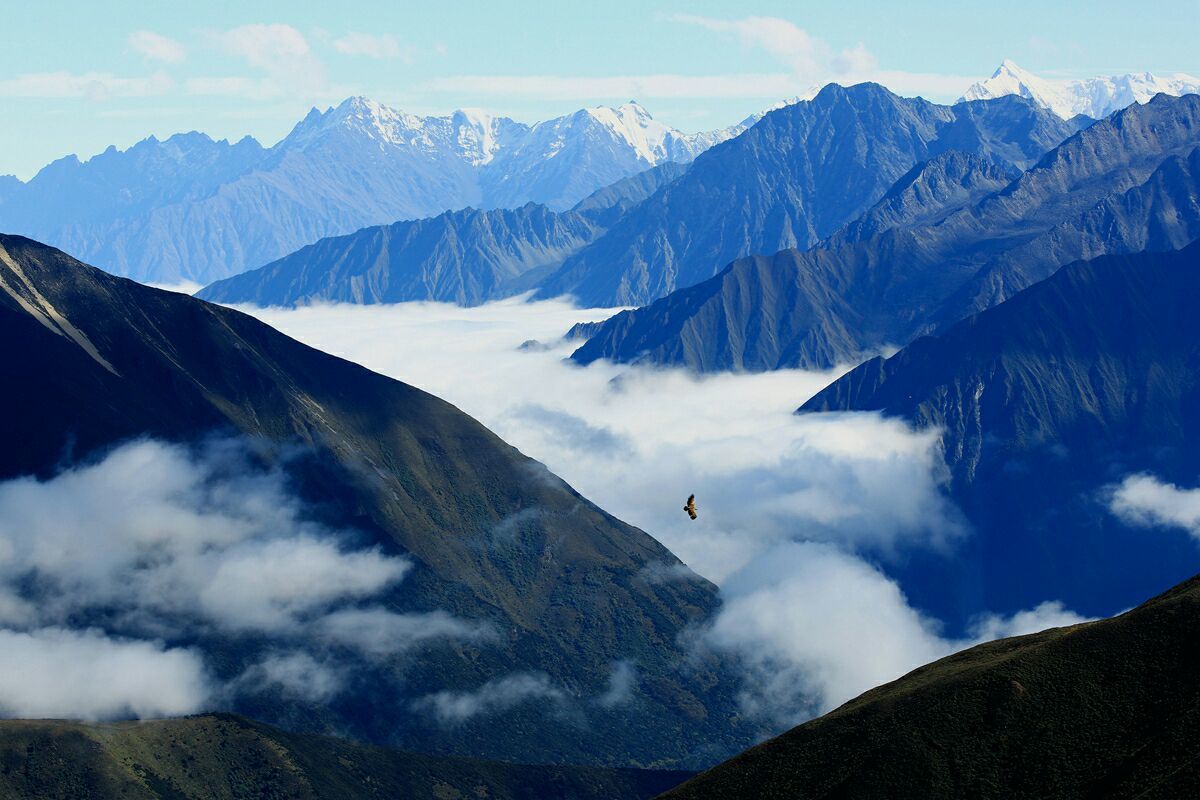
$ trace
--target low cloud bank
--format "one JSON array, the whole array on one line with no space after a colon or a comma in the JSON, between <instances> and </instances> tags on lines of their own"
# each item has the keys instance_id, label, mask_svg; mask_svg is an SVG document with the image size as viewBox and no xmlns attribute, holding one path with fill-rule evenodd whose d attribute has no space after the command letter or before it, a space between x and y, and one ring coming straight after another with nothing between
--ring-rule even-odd
<instances>
[{"instance_id":1,"label":"low cloud bank","mask_svg":"<svg viewBox=\"0 0 1200 800\"><path fill-rule=\"evenodd\" d=\"M342 688L346 668L337 664L339 648L349 659L393 659L424 643L441 639L483 639L489 629L442 612L400 613L381 606L379 599L403 579L412 566L406 558L367 546L352 532L331 530L306 518L302 503L289 493L283 473L254 464L246 442L215 440L194 448L143 439L118 447L99 461L73 468L45 481L24 477L0 485L0 715L98 718L176 715L199 711L215 699L270 690L315 701L328 700ZM245 636L285 643L291 650L269 655L223 686L210 676L202 650L169 643Z\"/></svg>"},{"instance_id":2,"label":"low cloud bank","mask_svg":"<svg viewBox=\"0 0 1200 800\"><path fill-rule=\"evenodd\" d=\"M865 560L825 543L803 542L778 545L729 578L721 587L726 603L712 625L699 637L699 644L735 655L748 674L740 701L747 713L779 729L828 711L871 688L894 679L922 665L978 643L1088 621L1053 601L1007 617L988 615L977 621L966 639L945 638L937 621L921 614L909 605L899 585Z\"/></svg>"},{"instance_id":3,"label":"low cloud bank","mask_svg":"<svg viewBox=\"0 0 1200 800\"><path fill-rule=\"evenodd\" d=\"M53 627L24 632L0 630L0 715L31 718L74 718L93 720L123 717L154 717L177 716L202 710L213 689L201 656L194 650L164 647L160 642L115 639L97 630L76 631Z\"/></svg>"},{"instance_id":4,"label":"low cloud bank","mask_svg":"<svg viewBox=\"0 0 1200 800\"><path fill-rule=\"evenodd\" d=\"M939 623L910 606L901 587L884 573L889 560L908 548L933 548L951 553L957 539L971 534L940 490L946 478L935 432L919 432L875 414L793 415L794 409L841 373L786 370L766 374L697 376L681 370L623 366L600 362L582 368L564 360L575 346L560 339L573 323L605 318L615 310L581 310L559 301L528 303L515 299L468 309L432 302L386 306L329 305L299 309L244 309L302 341L430 391L458 405L611 513L653 534L695 570L720 585L726 605L708 629L695 632L696 645L734 654L745 668L743 706L776 730L833 707L863 691L976 641L1083 621L1054 601L1009 617L984 616L966 638L944 637ZM448 725L531 697L554 698L557 689L526 675L470 693L443 693L423 700L422 706ZM687 578L688 571L651 563L640 576L652 583ZM601 703L626 700L625 679L636 674L619 666ZM682 511L683 501L695 492L700 518L692 522ZM547 346L519 348L530 339Z\"/></svg>"}]
</instances>

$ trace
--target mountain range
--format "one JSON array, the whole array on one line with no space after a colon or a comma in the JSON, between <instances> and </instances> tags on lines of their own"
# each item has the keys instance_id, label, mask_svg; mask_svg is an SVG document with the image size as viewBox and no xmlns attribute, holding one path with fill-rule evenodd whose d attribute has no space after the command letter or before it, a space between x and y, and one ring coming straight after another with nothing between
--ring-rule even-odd
<instances>
[{"instance_id":1,"label":"mountain range","mask_svg":"<svg viewBox=\"0 0 1200 800\"><path fill-rule=\"evenodd\" d=\"M26 183L9 181L0 187L0 228L60 246L114 273L156 283L207 282L267 263L326 236L349 233L361 227L429 217L462 207L509 208L536 202L564 211L600 188L661 163L690 160L705 149L744 130L756 117L724 130L686 136L657 122L640 106L632 102L616 108L590 108L531 126L501 117L461 110L444 117L417 117L357 96L323 112L313 109L282 141L266 149L249 137L233 144L196 133L180 134L163 141L151 137L122 152L112 148L84 162L72 155L51 163Z\"/></svg>"},{"instance_id":2,"label":"mountain range","mask_svg":"<svg viewBox=\"0 0 1200 800\"><path fill-rule=\"evenodd\" d=\"M603 201L608 192L620 192L625 200L589 238L571 237L572 250L554 246L552 260L539 234L524 243L521 223L502 232L504 253L527 249L534 256L514 262L530 271L524 278L489 294L465 292L472 303L535 287L540 298L568 294L582 305L607 307L642 303L708 278L735 257L793 247L806 248L829 235L879 201L892 184L926 159L953 150L994 161L999 169L1016 171L1030 164L1077 129L1079 121L1067 123L1027 100L1012 97L949 107L897 96L877 85L865 84L847 88L831 85L811 99L779 106L742 134L703 153L688 167L675 167L668 177L655 169L646 181L630 178L587 199L576 211ZM438 283L447 272L455 285L472 282L489 287L499 285L492 264L471 265L471 252L492 247L493 229L462 237L435 223L440 236L410 247L376 231L303 251L260 270L208 289L202 296L227 302L294 304L310 298L376 302L380 299L458 299ZM463 271L478 268L480 275L462 278ZM636 182L640 197L627 191Z\"/></svg>"},{"instance_id":3,"label":"mountain range","mask_svg":"<svg viewBox=\"0 0 1200 800\"><path fill-rule=\"evenodd\" d=\"M1028 98L1066 119L1080 115L1098 119L1135 103L1145 103L1158 94L1180 95L1200 93L1200 78L1180 73L1159 76L1148 72L1081 79L1049 79L1038 76L1005 59L989 79L973 84L962 96L962 100L991 99L1007 95L1016 95Z\"/></svg>"},{"instance_id":4,"label":"mountain range","mask_svg":"<svg viewBox=\"0 0 1200 800\"><path fill-rule=\"evenodd\" d=\"M1200 235L1196 148L1200 147L1200 96L1159 96L1145 105L1133 105L1072 135L1007 184L996 190L1005 175L981 162L931 162L892 185L860 221L851 222L810 250L792 249L735 261L709 280L675 292L647 306L611 317L572 357L582 364L600 358L687 366L698 371L736 370L759 371L784 367L827 368L853 362L889 346L897 346L1002 301L1070 261L1106 254L1181 247Z\"/></svg>"},{"instance_id":5,"label":"mountain range","mask_svg":"<svg viewBox=\"0 0 1200 800\"><path fill-rule=\"evenodd\" d=\"M569 211L557 212L543 205L531 203L516 209L452 211L430 219L366 228L346 236L327 238L265 266L215 282L196 295L215 302L289 306L338 301L364 304L432 300L471 306L527 290L571 255L600 235L629 208L679 176L686 167L671 161L597 190Z\"/></svg>"},{"instance_id":6,"label":"mountain range","mask_svg":"<svg viewBox=\"0 0 1200 800\"><path fill-rule=\"evenodd\" d=\"M927 798L1096 797L1153 800L1194 796L1200 789L1200 765L1195 757L1195 742L1200 733L1199 696L1192 666L1200 653L1192 632L1200 619L1200 578L1193 578L1117 617L983 644L915 670L700 775L663 795L664 800L743 797L831 800L835 798Z\"/></svg>"},{"instance_id":7,"label":"mountain range","mask_svg":"<svg viewBox=\"0 0 1200 800\"><path fill-rule=\"evenodd\" d=\"M897 96L876 83L844 87L831 83L809 101L798 102L768 113L746 132L700 155L684 174L629 211L602 236L565 261L562 267L540 284L539 297L569 294L584 306L641 305L711 277L736 258L812 246L863 213L916 164L951 149L998 159L1020 168L1029 167L1078 128L1023 98L1012 97L947 106Z\"/></svg>"},{"instance_id":8,"label":"mountain range","mask_svg":"<svg viewBox=\"0 0 1200 800\"><path fill-rule=\"evenodd\" d=\"M0 398L0 479L51 478L73 465L90 463L123 442L148 438L187 445L216 435L252 441L258 459L285 475L320 524L354 531L379 554L411 563L403 582L381 591L378 610L354 623L368 636L375 625L401 626L387 638L403 637L407 626L428 624L495 635L432 641L412 660L400 648L367 658L335 649L363 677L339 696L318 704L285 694L249 697L237 708L291 727L437 751L522 760L657 765L703 763L750 740L739 725L734 682L716 660L694 661L680 637L685 629L706 619L719 605L715 586L689 572L654 539L605 513L458 409L419 390L302 345L239 312L109 275L38 242L4 234L0 239L0 337L22 345L7 350L2 365L12 390ZM268 634L230 636L182 615L160 638L205 653L217 678L228 682L287 643ZM482 714L447 728L412 703L436 691L470 693L506 680L533 681L546 703L524 703L499 714ZM102 605L86 619L116 636L137 634L137 623ZM620 707L603 701L618 664L627 664L624 690L638 700ZM29 577L30 603L49 582ZM675 580L651 579L665 568Z\"/></svg>"},{"instance_id":9,"label":"mountain range","mask_svg":"<svg viewBox=\"0 0 1200 800\"><path fill-rule=\"evenodd\" d=\"M1052 595L1085 614L1100 614L1132 603L1200 570L1195 541L1183 531L1150 531L1110 509L1113 490L1129 475L1149 475L1166 484L1193 486L1200 474L1200 324L1190 305L1200 287L1199 241L1181 250L1110 256L1072 264L991 309L972 316L935 335L917 339L888 359L874 358L855 368L802 405L801 412L878 411L940 433L941 450L950 473L949 491L973 529L948 558L915 558L897 572L913 601L946 614L943 619L963 619L982 608L1015 611Z\"/></svg>"}]
</instances>

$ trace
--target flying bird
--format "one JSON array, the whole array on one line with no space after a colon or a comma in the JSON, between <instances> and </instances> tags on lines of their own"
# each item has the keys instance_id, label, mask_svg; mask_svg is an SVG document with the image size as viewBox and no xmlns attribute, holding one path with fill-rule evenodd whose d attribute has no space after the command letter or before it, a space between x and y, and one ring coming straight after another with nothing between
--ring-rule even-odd
<instances>
[{"instance_id":1,"label":"flying bird","mask_svg":"<svg viewBox=\"0 0 1200 800\"><path fill-rule=\"evenodd\" d=\"M695 494L690 494L684 507L684 510L692 520L697 519L697 514L695 502Z\"/></svg>"}]
</instances>

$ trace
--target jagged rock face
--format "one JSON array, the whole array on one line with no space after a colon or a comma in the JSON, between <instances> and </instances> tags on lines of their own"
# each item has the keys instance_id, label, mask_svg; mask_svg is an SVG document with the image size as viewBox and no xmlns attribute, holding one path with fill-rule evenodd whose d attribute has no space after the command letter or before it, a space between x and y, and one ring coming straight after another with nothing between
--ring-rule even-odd
<instances>
[{"instance_id":1,"label":"jagged rock face","mask_svg":"<svg viewBox=\"0 0 1200 800\"><path fill-rule=\"evenodd\" d=\"M893 183L918 163L951 149L992 157L1025 168L1072 133L1074 126L1018 97L949 107L896 96L878 85L864 84L847 88L830 84L811 101L796 103L771 112L747 132L704 153L683 176L634 209L602 237L566 262L540 289L543 296L571 293L587 306L641 305L710 277L735 258L812 246L877 202Z\"/></svg>"},{"instance_id":2,"label":"jagged rock face","mask_svg":"<svg viewBox=\"0 0 1200 800\"><path fill-rule=\"evenodd\" d=\"M359 531L384 552L411 560L412 572L380 601L396 611L441 609L459 618L482 621L503 634L486 643L469 641L433 650L419 658L369 665L361 688L325 706L286 698L244 709L291 725L425 748L526 761L653 763L702 761L746 741L736 722L734 688L717 662L687 663L680 632L711 614L719 604L714 586L699 578L650 583L641 571L650 563L678 563L672 554L646 534L614 519L456 408L419 390L302 345L239 312L117 278L22 237L0 236L0 331L8 343L3 364L10 388L0 401L0 480L29 474L44 477L127 439L145 436L186 443L216 433L248 437L275 453L297 491L328 524ZM467 690L515 671L542 671L572 700L569 715L536 704L442 729L411 709L410 698L438 689ZM219 678L230 679L274 645L270 638L228 639L214 633L181 643L210 653ZM608 709L588 699L605 691L615 660L635 661L641 678L636 706Z\"/></svg>"},{"instance_id":3,"label":"jagged rock face","mask_svg":"<svg viewBox=\"0 0 1200 800\"><path fill-rule=\"evenodd\" d=\"M918 339L887 360L878 357L856 368L808 401L801 411L876 410L941 430L944 455L952 476L951 491L972 523L972 534L938 571L970 574L954 588L931 590L932 581L904 583L912 596L965 609L981 600L988 609L1025 607L1051 596L1089 613L1100 613L1103 603L1127 604L1200 569L1200 555L1185 533L1127 527L1108 511L1105 489L1131 474L1147 471L1162 480L1192 487L1200 474L1200 322L1190 306L1200 286L1200 245L1178 251L1105 257L1071 265L993 308L964 320L935 336Z\"/></svg>"},{"instance_id":4,"label":"jagged rock face","mask_svg":"<svg viewBox=\"0 0 1200 800\"><path fill-rule=\"evenodd\" d=\"M338 301L364 304L424 300L450 302L470 306L522 292L600 234L627 209L683 173L685 166L670 162L600 189L569 211L557 212L533 203L511 210L448 212L433 218L368 228L346 236L327 238L263 267L214 283L197 295L218 302L292 306L324 301Z\"/></svg>"},{"instance_id":5,"label":"jagged rock face","mask_svg":"<svg viewBox=\"0 0 1200 800\"><path fill-rule=\"evenodd\" d=\"M969 191L924 194L934 206L928 212L916 207L918 194L900 182L894 195L816 248L736 261L710 280L608 321L572 358L585 363L597 358L685 365L698 370L766 370L784 367L825 368L854 361L885 347L898 345L1002 301L1071 261L1103 254L1178 247L1200 236L1200 176L1196 151L1200 144L1200 96L1159 97L1147 105L1131 107L1071 137L1011 183L974 204L940 215L941 202L958 203ZM894 212L896 201L912 200L911 218L931 216L933 221L910 226L903 223L860 239ZM995 178L976 170L980 187Z\"/></svg>"},{"instance_id":6,"label":"jagged rock face","mask_svg":"<svg viewBox=\"0 0 1200 800\"><path fill-rule=\"evenodd\" d=\"M351 98L324 113L313 110L286 138L266 150L249 137L233 145L197 133L176 135L161 143L152 137L121 153L113 148L83 164L72 155L48 166L26 184L0 186L0 228L63 247L114 273L149 282L174 283L185 280L205 283L266 264L326 236L348 234L362 227L435 216L450 209L520 207L531 201L564 211L602 187L667 161L689 161L701 151L744 130L749 121L721 131L686 136L657 122L634 102L615 109L594 108L532 126L476 112L460 111L445 117L416 117L361 98Z\"/></svg>"}]
</instances>

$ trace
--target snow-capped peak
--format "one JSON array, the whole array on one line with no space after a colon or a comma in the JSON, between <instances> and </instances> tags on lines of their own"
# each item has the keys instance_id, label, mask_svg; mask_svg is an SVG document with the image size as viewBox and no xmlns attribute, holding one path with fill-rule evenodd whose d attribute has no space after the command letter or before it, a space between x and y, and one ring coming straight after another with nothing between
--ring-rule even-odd
<instances>
[{"instance_id":1,"label":"snow-capped peak","mask_svg":"<svg viewBox=\"0 0 1200 800\"><path fill-rule=\"evenodd\" d=\"M1069 80L1043 78L1025 70L1006 58L989 79L974 84L963 94L961 100L989 99L1012 94L1027 98L1049 109L1061 117L1068 119L1081 113L1097 119L1136 102L1144 103L1159 93L1178 95L1200 92L1200 79L1184 74L1158 75L1143 73Z\"/></svg>"},{"instance_id":2,"label":"snow-capped peak","mask_svg":"<svg viewBox=\"0 0 1200 800\"><path fill-rule=\"evenodd\" d=\"M617 138L630 146L639 158L652 165L671 158L670 142L682 136L679 132L653 119L647 110L633 100L616 108L602 106L585 109L587 114L607 129Z\"/></svg>"}]
</instances>

